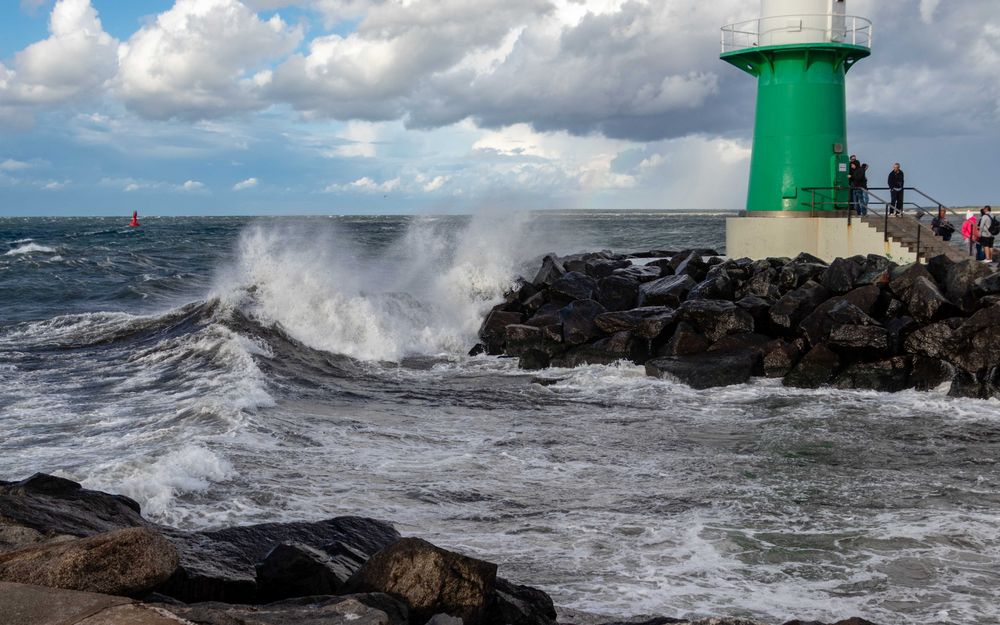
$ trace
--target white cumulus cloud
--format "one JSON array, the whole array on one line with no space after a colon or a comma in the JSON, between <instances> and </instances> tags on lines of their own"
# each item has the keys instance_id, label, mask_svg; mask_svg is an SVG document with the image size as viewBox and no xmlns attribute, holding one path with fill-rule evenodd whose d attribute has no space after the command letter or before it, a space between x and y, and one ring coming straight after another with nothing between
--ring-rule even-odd
<instances>
[{"instance_id":1,"label":"white cumulus cloud","mask_svg":"<svg viewBox=\"0 0 1000 625\"><path fill-rule=\"evenodd\" d=\"M232 189L235 191L240 191L253 188L259 185L259 180L255 177L251 177L235 184Z\"/></svg>"},{"instance_id":2,"label":"white cumulus cloud","mask_svg":"<svg viewBox=\"0 0 1000 625\"><path fill-rule=\"evenodd\" d=\"M267 69L262 66L266 61L285 56L299 44L303 34L302 28L289 26L277 14L266 21L238 0L177 0L173 7L134 34L118 51L120 70L117 82L117 92L131 110L153 119L218 117L265 107L268 103L261 100L259 90L268 80Z\"/></svg>"},{"instance_id":3,"label":"white cumulus cloud","mask_svg":"<svg viewBox=\"0 0 1000 625\"><path fill-rule=\"evenodd\" d=\"M203 182L192 180L186 180L180 187L185 191L195 191L203 189L205 186Z\"/></svg>"},{"instance_id":4,"label":"white cumulus cloud","mask_svg":"<svg viewBox=\"0 0 1000 625\"><path fill-rule=\"evenodd\" d=\"M7 159L0 163L0 170L7 171L17 171L26 169L31 166L29 163L12 159Z\"/></svg>"},{"instance_id":5,"label":"white cumulus cloud","mask_svg":"<svg viewBox=\"0 0 1000 625\"><path fill-rule=\"evenodd\" d=\"M0 64L0 106L7 108L60 104L99 90L115 73L117 68L116 53L117 41L103 30L97 11L92 7L89 0L58 0L52 10L49 22L49 37L30 45L16 54L11 68Z\"/></svg>"},{"instance_id":6,"label":"white cumulus cloud","mask_svg":"<svg viewBox=\"0 0 1000 625\"><path fill-rule=\"evenodd\" d=\"M379 182L368 176L365 176L346 184L330 184L323 191L328 193L349 192L376 193L376 192L387 193L399 189L401 185L401 178L397 177Z\"/></svg>"}]
</instances>

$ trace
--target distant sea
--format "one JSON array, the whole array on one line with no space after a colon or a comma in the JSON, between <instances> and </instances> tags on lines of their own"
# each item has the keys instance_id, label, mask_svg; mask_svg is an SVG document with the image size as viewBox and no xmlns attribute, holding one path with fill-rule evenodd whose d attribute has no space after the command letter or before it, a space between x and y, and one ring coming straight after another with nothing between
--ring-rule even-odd
<instances>
[{"instance_id":1,"label":"distant sea","mask_svg":"<svg viewBox=\"0 0 1000 625\"><path fill-rule=\"evenodd\" d=\"M531 278L543 253L724 247L724 212L568 212L533 214L505 213L463 217L143 218L141 228L127 228L127 218L0 218L0 479L19 479L43 470L138 499L149 518L188 528L357 514L390 520L404 533L496 562L502 576L549 591L559 605L617 616L656 614L671 616L741 615L779 623L794 617L832 621L855 613L880 623L1000 623L1000 581L1000 404L929 394L786 389L771 380L703 392L645 376L642 368L626 364L549 371L562 381L543 388L508 359L468 355L483 315L520 274Z\"/></svg>"}]
</instances>

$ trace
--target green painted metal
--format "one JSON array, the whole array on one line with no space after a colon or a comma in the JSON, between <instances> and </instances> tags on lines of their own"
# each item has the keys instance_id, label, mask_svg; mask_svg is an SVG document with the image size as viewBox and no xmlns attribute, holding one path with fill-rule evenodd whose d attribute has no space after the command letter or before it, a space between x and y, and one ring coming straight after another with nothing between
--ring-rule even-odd
<instances>
[{"instance_id":1,"label":"green painted metal","mask_svg":"<svg viewBox=\"0 0 1000 625\"><path fill-rule=\"evenodd\" d=\"M756 112L747 204L747 211L780 211L843 210L848 208L849 196L847 170L849 155L847 145L845 79L847 72L854 63L870 54L868 47L835 43L812 43L749 48L725 53L720 58L758 78ZM833 186L843 190L830 191ZM826 189L812 192L810 188Z\"/></svg>"}]
</instances>

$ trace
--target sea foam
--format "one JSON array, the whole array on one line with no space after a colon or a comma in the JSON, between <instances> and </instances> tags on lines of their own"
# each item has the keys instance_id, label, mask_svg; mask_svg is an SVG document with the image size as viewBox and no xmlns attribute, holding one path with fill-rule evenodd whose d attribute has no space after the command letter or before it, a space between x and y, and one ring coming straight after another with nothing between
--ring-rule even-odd
<instances>
[{"instance_id":1,"label":"sea foam","mask_svg":"<svg viewBox=\"0 0 1000 625\"><path fill-rule=\"evenodd\" d=\"M54 253L57 251L53 248L33 243L26 243L8 251L3 255L8 256L13 256L36 253Z\"/></svg>"},{"instance_id":2,"label":"sea foam","mask_svg":"<svg viewBox=\"0 0 1000 625\"><path fill-rule=\"evenodd\" d=\"M477 216L460 232L448 231L433 219L416 219L400 239L378 257L365 256L365 249L331 224L321 228L254 226L240 236L236 263L221 273L215 290L223 301L246 312L263 324L277 324L293 337L311 347L364 360L397 361L406 356L418 354L464 354L474 342L483 314L513 286L519 262L529 254L533 238L525 235L527 216Z\"/></svg>"}]
</instances>

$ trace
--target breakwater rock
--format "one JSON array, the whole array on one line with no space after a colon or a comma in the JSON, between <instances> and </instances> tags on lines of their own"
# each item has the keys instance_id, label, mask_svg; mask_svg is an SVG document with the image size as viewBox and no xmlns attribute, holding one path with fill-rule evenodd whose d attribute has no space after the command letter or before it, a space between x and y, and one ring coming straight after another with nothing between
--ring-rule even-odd
<instances>
[{"instance_id":1,"label":"breakwater rock","mask_svg":"<svg viewBox=\"0 0 1000 625\"><path fill-rule=\"evenodd\" d=\"M138 504L130 498L84 489L74 481L38 473L20 482L0 482L0 625L331 625L555 625L558 617L551 598L541 590L502 579L495 564L440 548L420 539L401 537L389 523L360 517L341 517L315 522L261 524L208 531L185 531L158 525L143 518ZM641 622L651 625L767 625L743 618L710 618L696 621L659 617ZM561 622L595 625L608 621L577 613ZM836 625L875 625L855 616Z\"/></svg>"},{"instance_id":2,"label":"breakwater rock","mask_svg":"<svg viewBox=\"0 0 1000 625\"><path fill-rule=\"evenodd\" d=\"M469 353L514 356L527 370L629 361L644 365L651 376L670 376L698 389L744 383L754 376L781 378L786 386L813 388L825 385L893 392L911 388L926 390L947 387L951 396L1000 397L1000 271L971 259L958 263L940 255L923 264L900 265L880 255L839 258L829 263L804 253L794 258L724 259L711 250L694 249L675 252L652 251L628 255L604 251L561 257L546 255L533 279L519 278L516 288L486 315L479 333L481 342Z\"/></svg>"}]
</instances>

